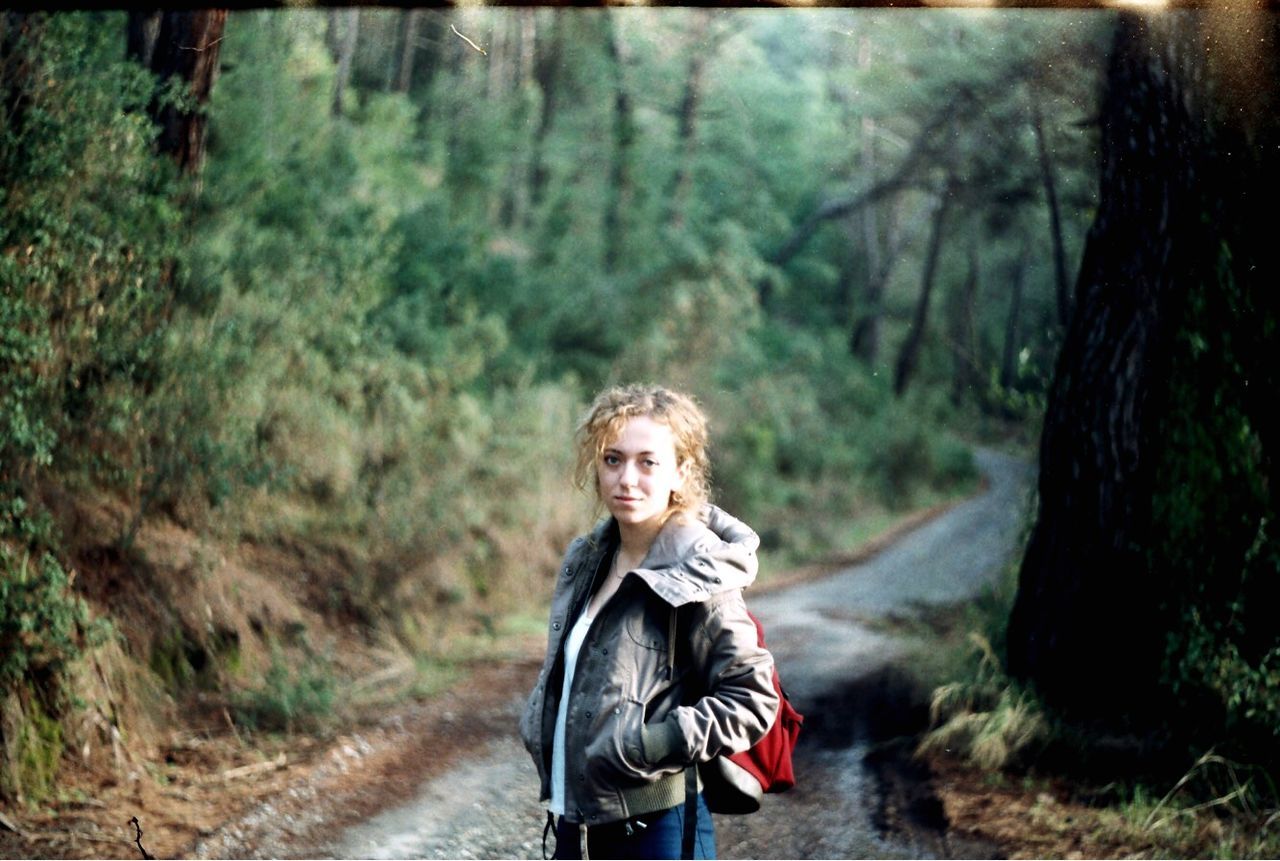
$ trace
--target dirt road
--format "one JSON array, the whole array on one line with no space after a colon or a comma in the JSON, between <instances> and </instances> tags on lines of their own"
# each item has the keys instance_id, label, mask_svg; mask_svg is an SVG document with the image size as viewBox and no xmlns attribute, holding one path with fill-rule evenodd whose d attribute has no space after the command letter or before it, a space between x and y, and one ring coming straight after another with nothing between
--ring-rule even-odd
<instances>
[{"instance_id":1,"label":"dirt road","mask_svg":"<svg viewBox=\"0 0 1280 861\"><path fill-rule=\"evenodd\" d=\"M821 580L747 598L763 621L792 699L808 719L796 762L800 784L790 794L767 798L764 810L752 816L716 818L719 853L723 858L942 857L995 857L993 846L965 844L950 837L939 805L915 785L908 766L885 758L876 742L902 733L896 725L913 705L898 685L897 668L911 644L886 621L914 617L932 606L954 604L976 595L1001 572L1014 551L1032 471L1025 463L986 449L977 454L989 490L908 534L870 560ZM222 831L196 848L202 856L262 857L453 858L540 858L543 810L537 801L534 769L514 733L517 715L537 669L531 660L477 680L475 687L416 715L438 727L446 715L454 724L454 747L429 746L412 730L413 714L397 716L398 729L381 729L380 745L366 742L373 777L357 792L340 780L338 767L312 775L311 783ZM898 826L885 838L887 818ZM408 800L386 808L389 799ZM329 793L325 785L347 787Z\"/></svg>"}]
</instances>

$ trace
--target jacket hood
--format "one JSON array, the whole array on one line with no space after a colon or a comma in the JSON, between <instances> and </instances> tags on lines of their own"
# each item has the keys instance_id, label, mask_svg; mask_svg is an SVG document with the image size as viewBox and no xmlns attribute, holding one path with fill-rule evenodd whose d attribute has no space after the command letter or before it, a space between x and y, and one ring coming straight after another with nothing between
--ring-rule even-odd
<instances>
[{"instance_id":1,"label":"jacket hood","mask_svg":"<svg viewBox=\"0 0 1280 861\"><path fill-rule=\"evenodd\" d=\"M640 566L627 573L637 575L660 597L674 607L705 600L718 593L745 588L754 582L759 567L756 554L760 541L759 536L743 522L714 505L706 505L698 519L670 519L663 527ZM597 526L592 535L593 544L617 539L617 523L612 517Z\"/></svg>"}]
</instances>

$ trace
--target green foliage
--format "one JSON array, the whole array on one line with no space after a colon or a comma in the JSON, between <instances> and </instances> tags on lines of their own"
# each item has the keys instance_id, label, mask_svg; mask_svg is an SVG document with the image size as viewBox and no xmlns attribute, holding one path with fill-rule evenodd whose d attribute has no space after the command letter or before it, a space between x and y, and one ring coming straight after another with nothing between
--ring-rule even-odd
<instances>
[{"instance_id":1,"label":"green foliage","mask_svg":"<svg viewBox=\"0 0 1280 861\"><path fill-rule=\"evenodd\" d=\"M227 536L333 548L345 570L307 593L317 610L388 627L409 642L432 645L452 626L481 631L537 593L567 537L589 522L589 503L569 496L570 431L584 402L601 384L644 378L688 388L711 414L718 498L789 550L822 553L840 530L823 524L846 513L903 509L964 488L976 477L969 450L945 430L957 413L927 397L894 401L886 372L916 295L931 182L952 161L989 194L968 196L966 230L984 231L984 265L994 272L1047 224L1027 189L1031 171L1022 112L1028 47L1058 33L1054 24L931 17L926 27L862 13L713 16L708 47L689 43L693 10L643 10L614 20L626 57L619 67L605 49L603 15L566 10L452 9L430 13L492 50L480 55L457 38L421 39L409 92L390 92L399 12L362 9L355 73L338 116L330 108L338 71L325 13L291 10L231 14L211 105L208 159L198 195L151 146L149 75L121 59L122 13L47 15L21 54L39 72L20 82L0 74L6 100L24 86L29 109L0 130L0 516L6 570L28 572L9 619L36 612L47 643L26 656L73 655L84 613L56 562L63 544L40 491L108 492L129 509L113 540L127 546L150 516L225 527ZM958 150L920 168L909 190L880 207L882 239L904 260L888 286L881 355L867 363L850 355L848 330L870 267L858 222L833 220L783 272L768 262L782 240L823 200L885 175L960 87L989 98L947 129ZM295 669L277 653L264 684L236 702L245 725L285 729L323 720L332 709L333 675L316 661ZM1070 124L1087 101L1088 70L1038 84L1062 158L1088 148L1088 135ZM1046 268L1033 266L1027 277L1026 378L1015 387L1032 399L1053 340ZM197 646L176 634L157 637L150 666L174 692L226 683L217 672L195 670ZM993 366L1008 304L995 277L975 305L979 365ZM677 139L691 55L707 50L693 138ZM629 150L614 149L616 82L631 96ZM922 388L946 381L950 352L936 344L925 356ZM939 290L959 283L961 255L944 254ZM536 68L555 33L563 42L550 79ZM1092 168L1063 162L1064 185L1088 186ZM625 198L617 238L602 233L608 204ZM674 219L672 182L684 168L690 184ZM860 161L867 133L879 154L874 172ZM605 249L616 239L620 259L606 268ZM1062 37L1066 57L1089 40ZM765 276L781 285L762 306ZM1008 51L1007 63L972 62Z\"/></svg>"},{"instance_id":2,"label":"green foliage","mask_svg":"<svg viewBox=\"0 0 1280 861\"><path fill-rule=\"evenodd\" d=\"M331 666L313 656L308 656L301 667L293 667L279 649L273 651L271 664L260 687L250 689L235 696L232 708L237 723L251 730L290 732L316 729L332 716L336 686Z\"/></svg>"},{"instance_id":3,"label":"green foliage","mask_svg":"<svg viewBox=\"0 0 1280 861\"><path fill-rule=\"evenodd\" d=\"M1170 407L1161 432L1159 480L1152 513L1162 540L1150 549L1151 568L1169 581L1166 610L1175 621L1168 642L1166 681L1177 696L1203 716L1195 734L1209 740L1232 738L1224 752L1241 758L1271 757L1280 731L1280 629L1274 612L1276 587L1280 573L1280 544L1271 527L1278 516L1268 477L1268 451L1252 410L1261 408L1248 389L1260 354L1246 333L1265 330L1251 318L1268 312L1253 306L1242 282L1235 279L1229 249L1222 247L1217 284L1206 283L1191 296L1176 344Z\"/></svg>"},{"instance_id":4,"label":"green foliage","mask_svg":"<svg viewBox=\"0 0 1280 861\"><path fill-rule=\"evenodd\" d=\"M23 683L18 693L8 693L0 703L0 741L3 745L0 773L0 796L36 803L50 796L56 787L55 781L63 748L62 725L45 711L31 685Z\"/></svg>"},{"instance_id":5,"label":"green foliage","mask_svg":"<svg viewBox=\"0 0 1280 861\"><path fill-rule=\"evenodd\" d=\"M91 624L85 602L71 590L70 578L55 558L48 554L34 560L27 551L19 553L6 543L0 543L0 691L12 691L25 680L55 678L72 662L80 656L87 635L96 640L106 632L102 624Z\"/></svg>"}]
</instances>

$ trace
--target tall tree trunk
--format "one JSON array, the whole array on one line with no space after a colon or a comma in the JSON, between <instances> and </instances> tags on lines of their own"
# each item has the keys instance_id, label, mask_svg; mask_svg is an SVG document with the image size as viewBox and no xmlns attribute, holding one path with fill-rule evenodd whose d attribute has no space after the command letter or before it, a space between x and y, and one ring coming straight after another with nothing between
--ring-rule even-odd
<instances>
[{"instance_id":1,"label":"tall tree trunk","mask_svg":"<svg viewBox=\"0 0 1280 861\"><path fill-rule=\"evenodd\" d=\"M1010 280L1010 301L1005 323L999 382L1002 390L1009 390L1014 384L1016 376L1017 358L1021 341L1020 334L1020 325L1026 269L1029 256L1029 244L1025 237Z\"/></svg>"},{"instance_id":2,"label":"tall tree trunk","mask_svg":"<svg viewBox=\"0 0 1280 861\"><path fill-rule=\"evenodd\" d=\"M486 83L486 94L489 99L502 99L512 87L513 74L512 69L515 64L513 58L515 51L512 46L515 41L513 30L517 25L514 15L505 10L493 14L491 44L488 50L489 65Z\"/></svg>"},{"instance_id":3,"label":"tall tree trunk","mask_svg":"<svg viewBox=\"0 0 1280 861\"><path fill-rule=\"evenodd\" d=\"M1054 170L1044 131L1042 115L1037 97L1032 93L1030 109L1032 127L1036 143L1039 167L1050 219L1050 226L1053 254L1059 324L1066 327L1071 312L1066 260L1059 205Z\"/></svg>"},{"instance_id":4,"label":"tall tree trunk","mask_svg":"<svg viewBox=\"0 0 1280 861\"><path fill-rule=\"evenodd\" d=\"M415 28L416 38L416 48L409 88L413 93L413 101L418 107L418 121L421 127L430 121L433 100L432 85L442 65L448 46L458 39L449 30L451 18L456 12L451 9L421 9L419 18Z\"/></svg>"},{"instance_id":5,"label":"tall tree trunk","mask_svg":"<svg viewBox=\"0 0 1280 861\"><path fill-rule=\"evenodd\" d=\"M417 8L403 9L401 20L402 37L397 65L395 91L401 93L408 93L413 79L414 62L417 49L417 32L422 10Z\"/></svg>"},{"instance_id":6,"label":"tall tree trunk","mask_svg":"<svg viewBox=\"0 0 1280 861\"><path fill-rule=\"evenodd\" d=\"M878 357L883 299L883 290L889 274L889 268L885 263L886 255L882 253L882 241L876 201L869 201L861 210L860 227L866 263L866 279L861 300L849 303L854 315L851 321L849 343L851 353L871 366ZM874 118L864 115L861 119L861 171L864 176L875 177L878 168L875 143L876 125ZM859 40L858 67L864 71L871 66L871 40L864 34Z\"/></svg>"},{"instance_id":7,"label":"tall tree trunk","mask_svg":"<svg viewBox=\"0 0 1280 861\"><path fill-rule=\"evenodd\" d=\"M614 105L613 118L614 146L608 195L603 223L604 237L604 270L609 273L615 272L624 252L628 231L627 216L631 208L634 191L631 164L636 136L636 129L626 70L630 58L628 49L618 30L618 23L615 11L605 10L605 19L607 48L613 70L614 86Z\"/></svg>"},{"instance_id":8,"label":"tall tree trunk","mask_svg":"<svg viewBox=\"0 0 1280 861\"><path fill-rule=\"evenodd\" d=\"M981 378L975 329L976 299L980 277L979 255L976 240L971 239L968 254L970 264L953 308L952 335L953 359L953 382L950 401L958 407L967 395L972 393Z\"/></svg>"},{"instance_id":9,"label":"tall tree trunk","mask_svg":"<svg viewBox=\"0 0 1280 861\"><path fill-rule=\"evenodd\" d=\"M684 90L677 116L677 133L675 151L676 166L667 195L667 222L674 230L683 227L686 205L693 185L693 165L696 149L696 130L699 104L702 97L704 71L711 51L706 44L712 17L711 10L701 9L690 13L693 17L689 42L689 58Z\"/></svg>"},{"instance_id":10,"label":"tall tree trunk","mask_svg":"<svg viewBox=\"0 0 1280 861\"><path fill-rule=\"evenodd\" d=\"M545 151L546 141L556 116L558 104L566 16L562 14L552 14L550 31L544 38L542 33L538 33L538 41L535 49L534 76L542 95L541 106L532 144L530 172L530 196L531 208L538 208L543 200L549 179L549 171L545 163Z\"/></svg>"},{"instance_id":11,"label":"tall tree trunk","mask_svg":"<svg viewBox=\"0 0 1280 861\"><path fill-rule=\"evenodd\" d=\"M146 67L150 67L161 22L161 10L138 10L134 9L128 12L126 28L126 58Z\"/></svg>"},{"instance_id":12,"label":"tall tree trunk","mask_svg":"<svg viewBox=\"0 0 1280 861\"><path fill-rule=\"evenodd\" d=\"M879 269L868 273L868 278L856 318L850 331L849 346L851 354L869 365L875 365L880 359L881 330L884 311L884 293L896 261L899 242L893 239L882 258Z\"/></svg>"},{"instance_id":13,"label":"tall tree trunk","mask_svg":"<svg viewBox=\"0 0 1280 861\"><path fill-rule=\"evenodd\" d=\"M505 230L519 225L527 225L531 222L530 205L534 149L532 144L527 148L518 148L513 151L507 180L504 184L498 221ZM517 17L513 24L516 28L512 68L512 86L520 95L520 117L524 117L528 91L536 85L535 66L537 39L537 11L531 7L512 11Z\"/></svg>"},{"instance_id":14,"label":"tall tree trunk","mask_svg":"<svg viewBox=\"0 0 1280 861\"><path fill-rule=\"evenodd\" d=\"M926 328L932 292L944 233L945 223L955 189L955 179L948 176L935 210L930 239L921 281L921 289L912 323L898 357L895 368L894 388L895 396L901 397L905 392L916 367Z\"/></svg>"},{"instance_id":15,"label":"tall tree trunk","mask_svg":"<svg viewBox=\"0 0 1280 861\"><path fill-rule=\"evenodd\" d=\"M359 8L351 8L344 10L330 9L330 30L334 32L334 45L336 52L336 63L334 93L332 105L332 115L341 117L346 88L349 86L359 30ZM341 28L334 26L339 21L343 22ZM336 33L340 28L341 34Z\"/></svg>"},{"instance_id":16,"label":"tall tree trunk","mask_svg":"<svg viewBox=\"0 0 1280 861\"><path fill-rule=\"evenodd\" d=\"M150 66L159 79L162 88L173 78L182 82L188 104L176 104L156 98L152 105L152 113L160 127L157 149L173 158L185 174L198 176L203 163L208 119L205 110L218 73L220 52L227 15L226 9L203 9L177 12L170 11L163 14Z\"/></svg>"},{"instance_id":17,"label":"tall tree trunk","mask_svg":"<svg viewBox=\"0 0 1280 861\"><path fill-rule=\"evenodd\" d=\"M1153 507L1168 443L1163 424L1170 412L1173 358L1195 348L1180 346L1179 325L1197 316L1187 300L1196 290L1209 297L1242 282L1261 289L1240 301L1274 303L1274 282L1262 287L1248 267L1222 276L1223 265L1260 253L1275 276L1274 240L1252 225L1242 237L1226 230L1223 213L1239 213L1250 198L1271 205L1277 192L1276 171L1255 158L1238 127L1252 116L1244 111L1220 109L1219 122L1208 119L1224 100L1256 98L1254 78L1235 91L1214 76L1207 60L1220 48L1204 32L1211 16L1124 16L1119 21L1102 111L1100 197L1096 218L1087 238L1072 312L1051 388L1041 441L1038 514L1022 564L1008 635L1009 669L1067 714L1115 725L1131 720L1146 727L1175 717L1160 681L1167 642L1179 623L1173 608L1204 585L1171 583L1170 572L1151 565L1152 554L1170 539L1170 526L1161 526ZM1224 164L1243 164L1249 174L1237 182L1222 179ZM1238 57L1218 57L1218 70L1243 65ZM1273 359L1256 368L1275 381ZM1274 25L1264 25L1271 47L1275 50ZM1228 573L1203 571L1204 583ZM1214 381L1196 380L1179 385L1205 386Z\"/></svg>"}]
</instances>

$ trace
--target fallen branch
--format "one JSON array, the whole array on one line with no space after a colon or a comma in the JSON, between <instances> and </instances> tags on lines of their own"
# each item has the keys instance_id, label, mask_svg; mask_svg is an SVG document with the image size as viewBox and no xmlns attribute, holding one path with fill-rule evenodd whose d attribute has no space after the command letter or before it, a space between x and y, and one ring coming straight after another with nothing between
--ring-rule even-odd
<instances>
[{"instance_id":1,"label":"fallen branch","mask_svg":"<svg viewBox=\"0 0 1280 861\"><path fill-rule=\"evenodd\" d=\"M1 811L0 812L0 826L24 838L27 836L20 828Z\"/></svg>"},{"instance_id":2,"label":"fallen branch","mask_svg":"<svg viewBox=\"0 0 1280 861\"><path fill-rule=\"evenodd\" d=\"M251 764L230 769L221 773L217 778L223 781L228 781L260 773L282 769L287 765L286 753L282 752L272 760Z\"/></svg>"}]
</instances>

